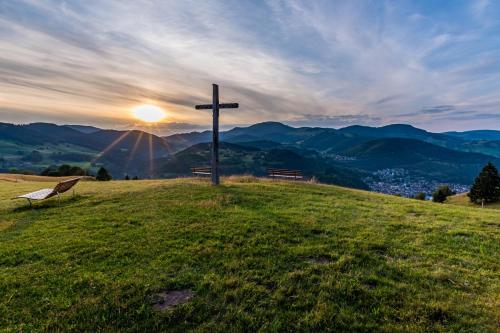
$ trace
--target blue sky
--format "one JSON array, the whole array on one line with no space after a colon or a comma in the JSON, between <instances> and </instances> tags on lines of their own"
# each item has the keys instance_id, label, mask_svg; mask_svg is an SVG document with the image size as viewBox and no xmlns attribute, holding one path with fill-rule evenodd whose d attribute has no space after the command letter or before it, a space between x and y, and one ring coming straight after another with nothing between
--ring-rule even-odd
<instances>
[{"instance_id":1,"label":"blue sky","mask_svg":"<svg viewBox=\"0 0 500 333\"><path fill-rule=\"evenodd\" d=\"M224 111L222 122L225 127L272 120L299 126L319 126L340 127L353 124L378 125L393 123L407 123L434 131L477 129L500 129L500 1L467 1L318 1L271 0L251 1L167 1L110 1L0 0L0 121L21 123L37 121L90 124L107 127L124 128L137 125L131 117L131 108L146 103L160 105L170 115L159 127L163 133L208 128L211 122L210 113L194 110L193 104L210 101L212 82L220 83L222 99L241 103L241 109Z\"/></svg>"}]
</instances>

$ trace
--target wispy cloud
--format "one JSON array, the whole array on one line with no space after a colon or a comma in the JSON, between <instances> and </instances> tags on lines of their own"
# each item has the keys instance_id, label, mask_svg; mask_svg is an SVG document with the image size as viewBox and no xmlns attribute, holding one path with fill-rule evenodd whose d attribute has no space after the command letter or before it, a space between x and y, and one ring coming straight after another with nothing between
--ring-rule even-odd
<instances>
[{"instance_id":1,"label":"wispy cloud","mask_svg":"<svg viewBox=\"0 0 500 333\"><path fill-rule=\"evenodd\" d=\"M422 108L421 113L428 114L438 114L451 112L456 110L456 108L452 105L437 105L439 106L426 107Z\"/></svg>"},{"instance_id":2,"label":"wispy cloud","mask_svg":"<svg viewBox=\"0 0 500 333\"><path fill-rule=\"evenodd\" d=\"M365 114L353 115L326 115L304 114L297 118L286 122L287 124L299 126L322 127L331 127L338 128L353 125L365 125L376 126L381 124L382 118L370 116Z\"/></svg>"},{"instance_id":3,"label":"wispy cloud","mask_svg":"<svg viewBox=\"0 0 500 333\"><path fill-rule=\"evenodd\" d=\"M246 124L267 120L275 120L303 124L314 123L320 119L333 126L348 124L352 121L383 124L397 119L432 129L452 129L500 126L498 119L485 119L481 115L498 113L500 77L499 4L486 1L441 4L431 1L416 4L403 2L269 0L265 1L132 1L128 2L100 1L19 0L0 2L0 120L23 122L27 119L123 126L130 122L130 108L141 103L156 103L169 110L168 122L193 124L202 127L210 124L210 114L193 110L193 104L210 101L210 83L219 82L223 100L240 102L241 109L224 111L223 124ZM466 123L452 115L462 109L474 110ZM457 110L431 109L433 105L454 106Z\"/></svg>"}]
</instances>

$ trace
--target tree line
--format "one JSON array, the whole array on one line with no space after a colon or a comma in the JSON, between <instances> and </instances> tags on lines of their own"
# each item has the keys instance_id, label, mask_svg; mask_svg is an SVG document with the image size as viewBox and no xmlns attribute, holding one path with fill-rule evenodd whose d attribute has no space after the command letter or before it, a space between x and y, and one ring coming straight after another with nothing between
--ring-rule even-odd
<instances>
[{"instance_id":1,"label":"tree line","mask_svg":"<svg viewBox=\"0 0 500 333\"><path fill-rule=\"evenodd\" d=\"M96 174L94 175L88 170L86 170L78 166L73 166L65 164L58 166L49 166L39 174L42 176L58 177L71 176L88 176L95 177L96 180L101 181L108 181L112 180L112 177L108 170L102 166L98 169ZM138 176L131 178L127 174L124 179L127 180L138 180Z\"/></svg>"}]
</instances>

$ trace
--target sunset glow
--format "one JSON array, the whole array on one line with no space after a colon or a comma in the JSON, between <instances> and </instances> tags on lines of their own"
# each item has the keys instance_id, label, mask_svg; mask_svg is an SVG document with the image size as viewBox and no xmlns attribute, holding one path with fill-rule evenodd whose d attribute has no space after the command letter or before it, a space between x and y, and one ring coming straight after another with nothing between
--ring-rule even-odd
<instances>
[{"instance_id":1,"label":"sunset glow","mask_svg":"<svg viewBox=\"0 0 500 333\"><path fill-rule=\"evenodd\" d=\"M220 125L228 128L272 120L295 126L328 127L338 128L353 125L379 126L404 123L435 132L500 128L500 72L498 64L500 57L500 1L485 0L463 1L305 1L222 1L186 1L164 0L130 1L97 1L25 0L21 1L0 1L0 122L17 123L46 122L71 124L82 123L103 128L123 129L131 124L131 109L145 103L167 107L167 119L159 122L158 133L169 135L177 132L205 130L211 127L210 113L194 111L194 105L211 101L209 84L218 83L225 88L222 100L237 100L244 108L236 112L225 112ZM147 116L140 124L150 126Z\"/></svg>"},{"instance_id":2,"label":"sunset glow","mask_svg":"<svg viewBox=\"0 0 500 333\"><path fill-rule=\"evenodd\" d=\"M133 109L132 112L135 118L142 121L150 123L154 123L158 122L162 120L166 117L166 115L165 111L161 108L157 106L153 105L142 105Z\"/></svg>"}]
</instances>

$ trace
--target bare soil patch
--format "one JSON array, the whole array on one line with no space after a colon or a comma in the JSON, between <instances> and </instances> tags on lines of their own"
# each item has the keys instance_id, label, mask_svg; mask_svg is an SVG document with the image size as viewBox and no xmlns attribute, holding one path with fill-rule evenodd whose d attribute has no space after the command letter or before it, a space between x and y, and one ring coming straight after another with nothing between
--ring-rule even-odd
<instances>
[{"instance_id":1,"label":"bare soil patch","mask_svg":"<svg viewBox=\"0 0 500 333\"><path fill-rule=\"evenodd\" d=\"M157 311L163 312L172 309L177 306L183 304L187 303L195 294L189 289L182 289L184 290L164 291L158 293L153 296L153 309Z\"/></svg>"},{"instance_id":2,"label":"bare soil patch","mask_svg":"<svg viewBox=\"0 0 500 333\"><path fill-rule=\"evenodd\" d=\"M328 264L332 262L331 258L330 258L326 256L320 256L318 257L313 257L307 258L307 262L311 263L312 264L321 264L323 265Z\"/></svg>"}]
</instances>

